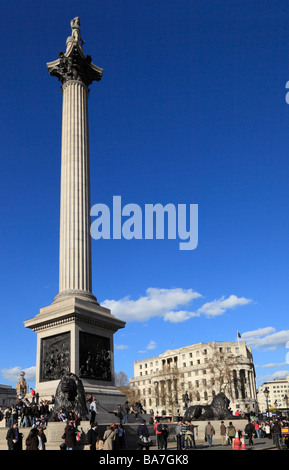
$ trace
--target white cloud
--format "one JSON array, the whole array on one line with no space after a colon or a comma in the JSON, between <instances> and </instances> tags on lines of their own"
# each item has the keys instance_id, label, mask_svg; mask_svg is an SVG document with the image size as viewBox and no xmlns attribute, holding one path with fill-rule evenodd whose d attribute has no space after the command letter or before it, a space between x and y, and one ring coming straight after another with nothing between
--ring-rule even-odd
<instances>
[{"instance_id":1,"label":"white cloud","mask_svg":"<svg viewBox=\"0 0 289 470\"><path fill-rule=\"evenodd\" d=\"M270 363L262 365L261 367L266 369L267 368L269 369L277 367L282 367L287 365L287 363L285 362L281 363Z\"/></svg>"},{"instance_id":2,"label":"white cloud","mask_svg":"<svg viewBox=\"0 0 289 470\"><path fill-rule=\"evenodd\" d=\"M247 304L252 301L243 297L239 298L235 295L231 295L227 298L223 297L214 301L205 303L204 305L195 311L191 311L187 308L179 308L182 307L188 307L191 302L196 299L203 297L199 293L190 289L174 288L170 289L148 288L146 291L146 296L141 297L137 300L133 300L128 296L118 300L106 300L101 304L110 310L113 315L127 322L134 321L143 322L155 317L161 318L172 323L178 323L186 321L193 317L197 317L204 314L208 317L213 317L217 315L222 315L226 310Z\"/></svg>"},{"instance_id":3,"label":"white cloud","mask_svg":"<svg viewBox=\"0 0 289 470\"><path fill-rule=\"evenodd\" d=\"M156 348L157 344L155 341L151 340L147 347L147 350L151 350Z\"/></svg>"},{"instance_id":4,"label":"white cloud","mask_svg":"<svg viewBox=\"0 0 289 470\"><path fill-rule=\"evenodd\" d=\"M114 346L116 350L125 350L129 348L129 347L128 345L120 344L121 345L116 345Z\"/></svg>"},{"instance_id":5,"label":"white cloud","mask_svg":"<svg viewBox=\"0 0 289 470\"><path fill-rule=\"evenodd\" d=\"M205 303L202 307L197 310L197 314L204 314L209 317L212 317L222 315L225 311L229 309L233 309L239 306L245 305L253 301L251 299L247 299L243 297L239 298L235 295L230 295L228 298L222 297L220 299Z\"/></svg>"},{"instance_id":6,"label":"white cloud","mask_svg":"<svg viewBox=\"0 0 289 470\"><path fill-rule=\"evenodd\" d=\"M249 331L242 333L242 338L258 337L270 334L275 332L275 328L271 327L266 327L264 328L260 328L256 330Z\"/></svg>"},{"instance_id":7,"label":"white cloud","mask_svg":"<svg viewBox=\"0 0 289 470\"><path fill-rule=\"evenodd\" d=\"M21 371L25 372L25 379L28 384L35 381L36 371L36 367L34 366L29 368L23 369L17 366L9 369L2 369L1 372L4 378L12 382L18 383L20 377L20 373Z\"/></svg>"},{"instance_id":8,"label":"white cloud","mask_svg":"<svg viewBox=\"0 0 289 470\"><path fill-rule=\"evenodd\" d=\"M267 328L262 328L255 330L242 333L242 340L245 340L247 345L253 348L258 349L271 350L275 350L282 347L286 347L286 345L289 340L289 330L282 330L276 333L276 329L272 327L265 327Z\"/></svg>"},{"instance_id":9,"label":"white cloud","mask_svg":"<svg viewBox=\"0 0 289 470\"><path fill-rule=\"evenodd\" d=\"M258 381L258 383L260 383L276 379L283 378L287 377L289 374L289 370L281 370L269 375L261 376L256 377L256 378Z\"/></svg>"},{"instance_id":10,"label":"white cloud","mask_svg":"<svg viewBox=\"0 0 289 470\"><path fill-rule=\"evenodd\" d=\"M183 310L181 311L171 311L166 313L163 318L164 318L165 321L168 321L172 323L180 323L185 321L193 317L194 316L199 316L193 313L195 312L190 312Z\"/></svg>"}]
</instances>

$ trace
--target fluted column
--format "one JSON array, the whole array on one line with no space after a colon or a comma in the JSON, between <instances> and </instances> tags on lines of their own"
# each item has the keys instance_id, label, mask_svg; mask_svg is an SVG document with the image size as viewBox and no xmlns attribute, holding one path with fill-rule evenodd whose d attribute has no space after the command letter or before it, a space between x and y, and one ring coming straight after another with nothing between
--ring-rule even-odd
<instances>
[{"instance_id":1,"label":"fluted column","mask_svg":"<svg viewBox=\"0 0 289 470\"><path fill-rule=\"evenodd\" d=\"M71 294L76 291L83 291L91 293L92 289L91 270L90 207L89 156L88 121L88 89L81 81L68 81L62 86L63 94L61 173L61 198L60 221L59 283L59 293Z\"/></svg>"},{"instance_id":2,"label":"fluted column","mask_svg":"<svg viewBox=\"0 0 289 470\"><path fill-rule=\"evenodd\" d=\"M78 36L71 35L67 40L66 44L67 48L65 54L60 51L58 59L47 64L50 75L55 76L61 81L63 98L61 164L61 193L59 271L59 292L55 299L56 302L71 295L97 302L92 292L91 244L90 229L90 180L89 157L88 106L89 85L95 80L100 81L103 70L91 63L91 56L85 56Z\"/></svg>"}]
</instances>

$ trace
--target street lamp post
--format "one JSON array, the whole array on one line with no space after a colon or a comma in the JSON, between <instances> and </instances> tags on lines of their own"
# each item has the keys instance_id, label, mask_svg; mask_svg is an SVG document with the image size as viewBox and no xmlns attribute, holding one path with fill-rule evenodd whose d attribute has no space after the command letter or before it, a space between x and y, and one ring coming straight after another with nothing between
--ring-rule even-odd
<instances>
[{"instance_id":1,"label":"street lamp post","mask_svg":"<svg viewBox=\"0 0 289 470\"><path fill-rule=\"evenodd\" d=\"M270 391L269 391L268 387L266 387L263 393L264 393L266 400L266 412L268 416L269 413L268 399L269 395Z\"/></svg>"},{"instance_id":2,"label":"street lamp post","mask_svg":"<svg viewBox=\"0 0 289 470\"><path fill-rule=\"evenodd\" d=\"M286 404L286 412L288 418L288 397L286 394L284 397L284 400Z\"/></svg>"}]
</instances>

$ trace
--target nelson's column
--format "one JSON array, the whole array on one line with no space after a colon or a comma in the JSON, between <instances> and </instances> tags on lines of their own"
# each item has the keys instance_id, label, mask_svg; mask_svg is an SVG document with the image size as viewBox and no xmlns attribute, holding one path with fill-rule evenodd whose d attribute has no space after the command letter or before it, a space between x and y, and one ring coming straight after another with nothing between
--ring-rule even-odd
<instances>
[{"instance_id":1,"label":"nelson's column","mask_svg":"<svg viewBox=\"0 0 289 470\"><path fill-rule=\"evenodd\" d=\"M66 39L66 53L60 52L57 60L47 63L49 75L57 77L62 84L62 124L61 169L60 230L59 259L59 292L50 306L40 309L40 313L33 318L24 322L25 327L33 329L37 334L36 390L41 398L50 398L55 392L60 379L67 371L76 374L82 381L85 392L93 394L102 406L109 410L115 409L124 397L117 389L114 382L114 367L113 334L119 329L124 327L125 323L113 316L108 309L101 307L92 292L91 263L89 148L88 125L88 103L89 87L93 81L100 81L103 70L93 64L90 56L84 54L80 30L80 22L77 16L71 21L72 35Z\"/></svg>"}]
</instances>

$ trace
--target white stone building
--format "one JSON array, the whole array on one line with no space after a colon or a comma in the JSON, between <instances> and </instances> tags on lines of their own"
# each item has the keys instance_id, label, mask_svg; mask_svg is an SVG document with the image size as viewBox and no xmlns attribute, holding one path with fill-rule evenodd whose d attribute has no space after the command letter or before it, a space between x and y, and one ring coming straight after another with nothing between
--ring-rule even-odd
<instances>
[{"instance_id":1,"label":"white stone building","mask_svg":"<svg viewBox=\"0 0 289 470\"><path fill-rule=\"evenodd\" d=\"M134 393L135 401L140 401L143 405L147 412L152 408L156 414L180 414L184 413L185 397L187 392L187 406L199 404L210 404L214 396L223 391L230 401L230 407L232 411L256 411L257 398L256 394L255 373L251 350L243 341L237 342L215 342L200 343L173 350L168 350L161 355L139 360L134 362L134 378L130 378L130 386Z\"/></svg>"},{"instance_id":2,"label":"white stone building","mask_svg":"<svg viewBox=\"0 0 289 470\"><path fill-rule=\"evenodd\" d=\"M264 382L261 386L259 386L257 391L258 403L259 409L261 413L265 413L269 410L276 410L285 411L289 410L289 376L282 378L278 378ZM268 402L266 398L265 389L269 390L268 397Z\"/></svg>"}]
</instances>

